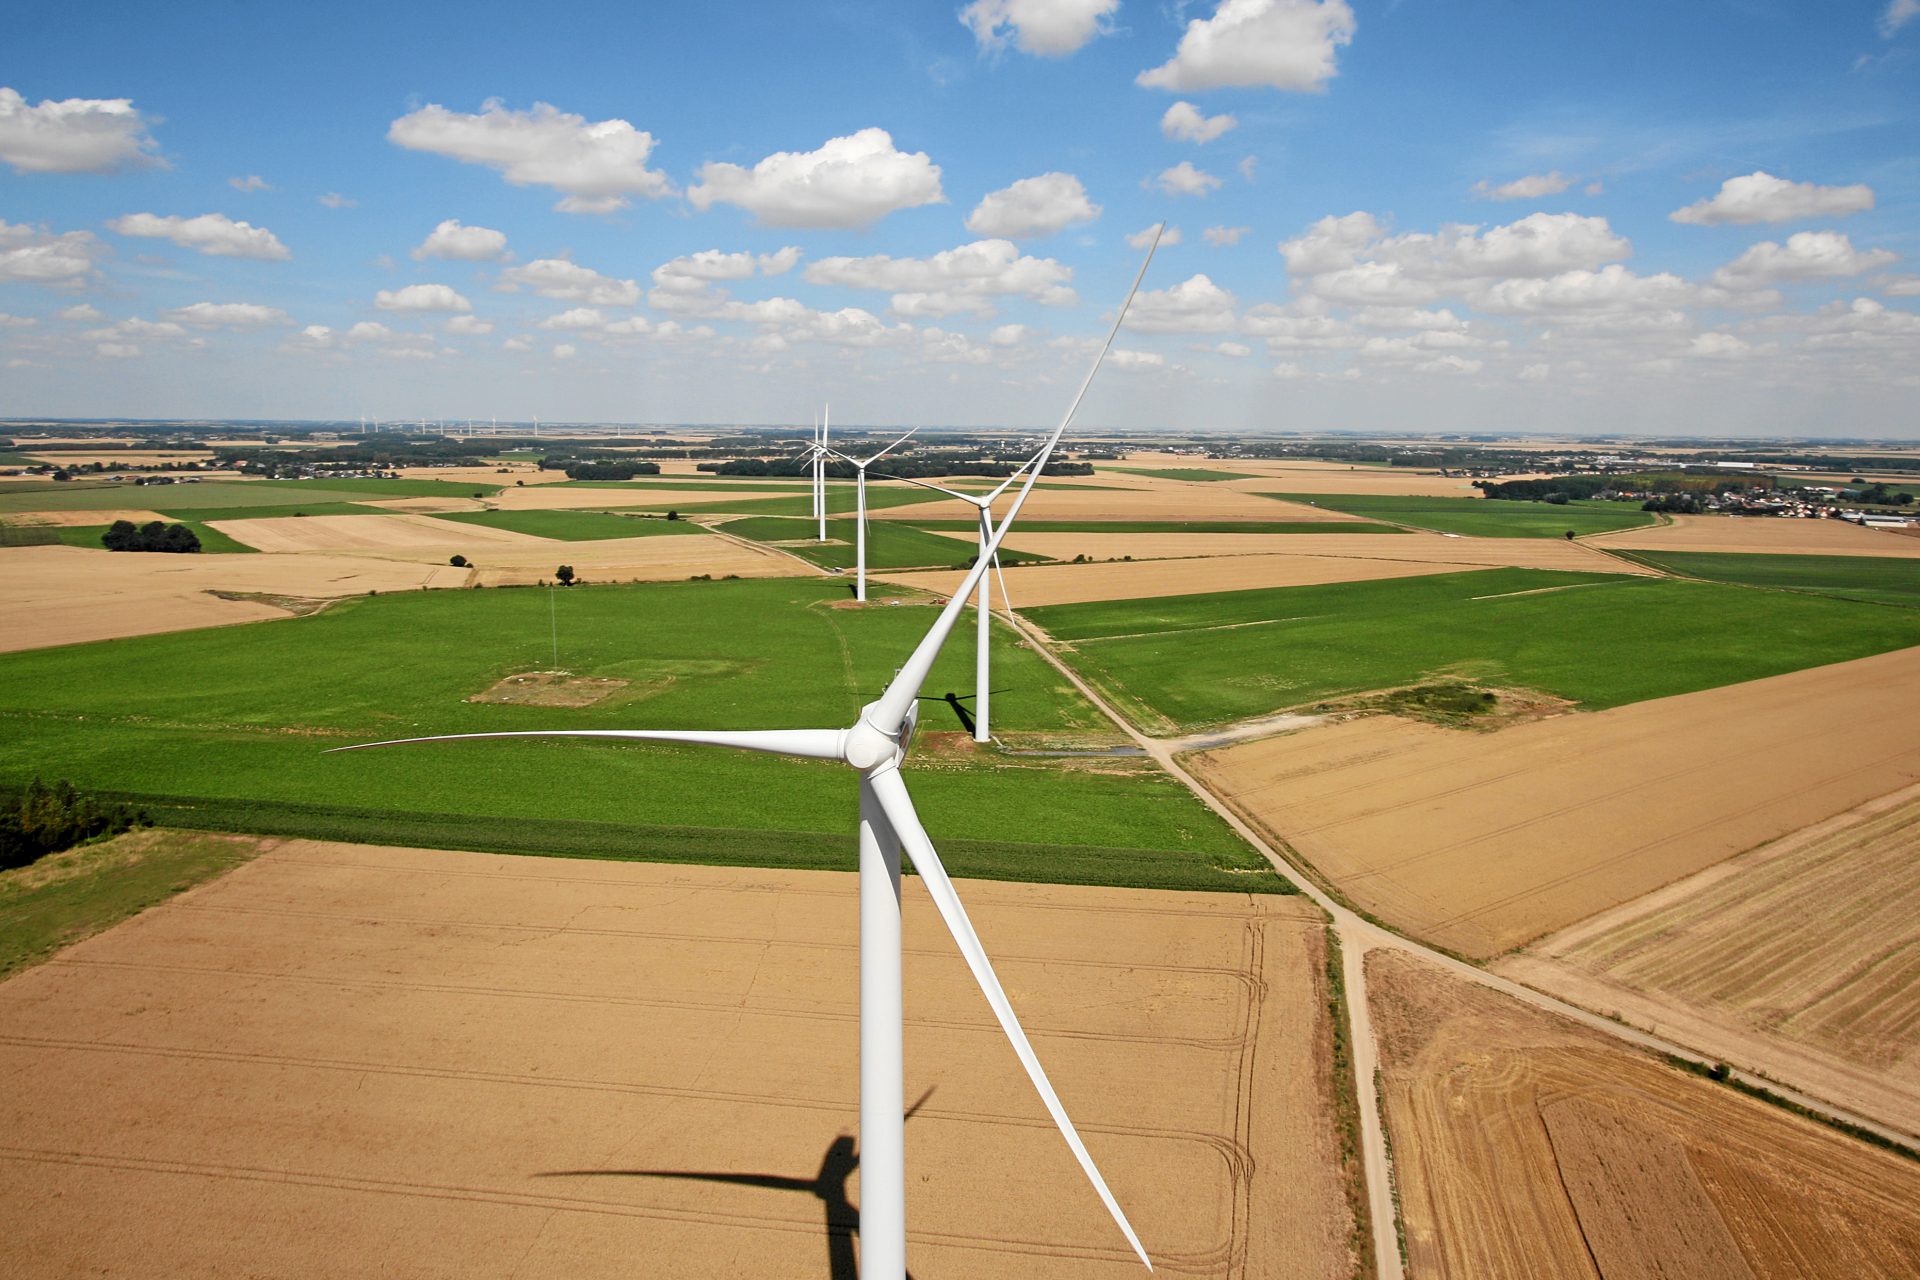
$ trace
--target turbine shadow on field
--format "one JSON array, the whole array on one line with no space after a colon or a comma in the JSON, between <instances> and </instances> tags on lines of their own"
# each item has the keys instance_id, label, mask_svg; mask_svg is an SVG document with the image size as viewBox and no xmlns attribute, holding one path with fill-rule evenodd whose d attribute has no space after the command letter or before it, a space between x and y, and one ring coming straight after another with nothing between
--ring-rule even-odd
<instances>
[{"instance_id":1,"label":"turbine shadow on field","mask_svg":"<svg viewBox=\"0 0 1920 1280\"><path fill-rule=\"evenodd\" d=\"M859 1210L848 1198L847 1184L860 1163L853 1136L841 1134L830 1142L817 1173L811 1178L767 1174L733 1173L717 1171L636 1169L620 1170L564 1170L539 1173L535 1177L608 1177L674 1179L810 1194L821 1202L828 1250L829 1280L858 1280L859 1274L853 1242L859 1231ZM910 1121L932 1095L931 1087L904 1115Z\"/></svg>"}]
</instances>

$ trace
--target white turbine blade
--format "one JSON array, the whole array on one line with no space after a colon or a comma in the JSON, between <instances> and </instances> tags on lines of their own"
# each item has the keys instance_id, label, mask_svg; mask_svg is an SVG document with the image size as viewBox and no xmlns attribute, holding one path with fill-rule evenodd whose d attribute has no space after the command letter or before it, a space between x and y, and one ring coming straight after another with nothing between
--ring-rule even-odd
<instances>
[{"instance_id":1,"label":"white turbine blade","mask_svg":"<svg viewBox=\"0 0 1920 1280\"><path fill-rule=\"evenodd\" d=\"M1159 242L1164 223L1159 225L1124 302L1118 308L1113 324L1067 411L1035 457L1023 486L1018 490L1012 504L973 567L954 592L942 612L875 704L872 723L883 732L897 732L906 722L907 712L913 707L922 686L965 605L989 569L991 554L996 552L1077 410L1117 335Z\"/></svg>"},{"instance_id":2,"label":"white turbine blade","mask_svg":"<svg viewBox=\"0 0 1920 1280\"><path fill-rule=\"evenodd\" d=\"M938 492L973 504L977 506L982 505L982 500L976 496L953 490L922 480L885 473L879 473L885 478L899 481Z\"/></svg>"},{"instance_id":3,"label":"white turbine blade","mask_svg":"<svg viewBox=\"0 0 1920 1280\"><path fill-rule=\"evenodd\" d=\"M919 820L906 787L896 768L884 768L866 777L897 838L906 851L1033 1084L1094 1189L1144 1265L1151 1271L1152 1263L1075 1129L1017 1018L937 852Z\"/></svg>"},{"instance_id":4,"label":"white turbine blade","mask_svg":"<svg viewBox=\"0 0 1920 1280\"><path fill-rule=\"evenodd\" d=\"M564 737L700 744L815 759L842 760L844 731L832 729L758 731L667 731L631 730L510 731L431 736L364 743L330 749L334 752L426 743L484 739Z\"/></svg>"},{"instance_id":5,"label":"white turbine blade","mask_svg":"<svg viewBox=\"0 0 1920 1280\"><path fill-rule=\"evenodd\" d=\"M992 554L993 570L999 584L1007 619L1010 626L1014 625L1013 609L996 548Z\"/></svg>"},{"instance_id":6,"label":"white turbine blade","mask_svg":"<svg viewBox=\"0 0 1920 1280\"><path fill-rule=\"evenodd\" d=\"M870 465L904 442L918 431L918 427L911 429L879 452L866 460L861 466Z\"/></svg>"}]
</instances>

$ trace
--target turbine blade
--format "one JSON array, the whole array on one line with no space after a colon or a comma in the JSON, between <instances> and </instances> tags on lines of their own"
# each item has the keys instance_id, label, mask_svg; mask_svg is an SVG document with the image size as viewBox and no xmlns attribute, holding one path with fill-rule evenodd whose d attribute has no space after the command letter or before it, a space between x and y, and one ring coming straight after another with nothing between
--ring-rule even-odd
<instances>
[{"instance_id":1,"label":"turbine blade","mask_svg":"<svg viewBox=\"0 0 1920 1280\"><path fill-rule=\"evenodd\" d=\"M843 760L842 730L821 729L817 730L723 731L580 730L560 731L513 731L442 735L363 743L330 749L329 753L402 745L483 739L564 737L700 744L815 759Z\"/></svg>"},{"instance_id":2,"label":"turbine blade","mask_svg":"<svg viewBox=\"0 0 1920 1280\"><path fill-rule=\"evenodd\" d=\"M1129 291L1115 315L1113 324L1065 414L1035 457L1026 480L973 567L875 705L871 723L883 732L898 732L919 691L960 614L990 567L990 559L1011 527L1062 435L1073 419L1113 343L1141 283L1164 228L1164 223L1159 225Z\"/></svg>"},{"instance_id":3,"label":"turbine blade","mask_svg":"<svg viewBox=\"0 0 1920 1280\"><path fill-rule=\"evenodd\" d=\"M953 885L916 812L905 785L896 768L883 768L865 777L864 784L872 788L896 836L904 848L1046 1108L1111 1216L1149 1272L1152 1263L1075 1129L1016 1016Z\"/></svg>"},{"instance_id":4,"label":"turbine blade","mask_svg":"<svg viewBox=\"0 0 1920 1280\"><path fill-rule=\"evenodd\" d=\"M897 447L917 432L918 428L914 427L880 451L865 461L862 466L869 465Z\"/></svg>"},{"instance_id":5,"label":"turbine blade","mask_svg":"<svg viewBox=\"0 0 1920 1280\"><path fill-rule=\"evenodd\" d=\"M981 500L973 496L922 480L885 473L875 473L880 478L891 479L935 491L979 506Z\"/></svg>"},{"instance_id":6,"label":"turbine blade","mask_svg":"<svg viewBox=\"0 0 1920 1280\"><path fill-rule=\"evenodd\" d=\"M1009 626L1014 626L1013 609L998 555L996 546L992 554L993 570L999 585L1005 611Z\"/></svg>"}]
</instances>

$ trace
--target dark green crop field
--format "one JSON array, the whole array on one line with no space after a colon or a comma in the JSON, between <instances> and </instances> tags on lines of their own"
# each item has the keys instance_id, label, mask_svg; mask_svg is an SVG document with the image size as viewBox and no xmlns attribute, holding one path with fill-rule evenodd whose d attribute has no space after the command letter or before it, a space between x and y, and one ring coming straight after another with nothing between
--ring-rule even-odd
<instances>
[{"instance_id":1,"label":"dark green crop field","mask_svg":"<svg viewBox=\"0 0 1920 1280\"><path fill-rule=\"evenodd\" d=\"M328 755L325 748L396 736L541 728L819 727L852 724L936 615L922 600L848 609L844 584L808 579L409 593L350 599L306 618L0 655L0 786L21 786L36 775L136 797L165 825L437 846L739 864L852 868L856 780L841 766L700 748L539 740L446 744ZM916 802L956 874L1008 879L1281 892L1286 886L1226 825L1144 760L1100 760L1098 769L924 745L908 763ZM996 730L1111 741L1112 729L1049 666L995 625ZM468 701L511 674L553 670L551 607L557 606L560 665L573 675L628 682L604 701L583 708ZM964 620L925 691L972 691L972 618ZM922 732L958 729L946 706L924 703Z\"/></svg>"},{"instance_id":2,"label":"dark green crop field","mask_svg":"<svg viewBox=\"0 0 1920 1280\"><path fill-rule=\"evenodd\" d=\"M1481 537L1564 537L1568 530L1581 535L1646 526L1656 523L1656 517L1630 504L1585 501L1556 504L1468 498L1450 498L1389 495L1307 494L1273 493L1266 496L1377 520L1389 521L1435 532Z\"/></svg>"},{"instance_id":3,"label":"dark green crop field","mask_svg":"<svg viewBox=\"0 0 1920 1280\"><path fill-rule=\"evenodd\" d=\"M1596 709L1724 685L1920 644L1920 615L1868 604L1671 579L1498 569L1401 579L1037 608L1026 615L1076 651L1068 658L1140 725L1154 731L1210 725L1338 697L1449 676L1538 690Z\"/></svg>"},{"instance_id":4,"label":"dark green crop field","mask_svg":"<svg viewBox=\"0 0 1920 1280\"><path fill-rule=\"evenodd\" d=\"M818 523L809 519L773 517L751 517L727 522L720 527L729 534L755 541L786 544L782 548L824 568L853 570L856 560L854 519L829 519L827 530L830 541L824 544L813 541ZM970 565L978 541L957 539L927 532L897 520L868 521L867 563L870 570ZM1003 549L999 558L1005 564L1039 561L1045 557Z\"/></svg>"},{"instance_id":5,"label":"dark green crop field","mask_svg":"<svg viewBox=\"0 0 1920 1280\"><path fill-rule=\"evenodd\" d=\"M403 480L320 480L264 481L211 480L167 485L112 484L77 487L43 485L29 491L0 492L0 514L18 511L148 509L171 515L191 515L202 519L237 518L266 513L265 508L279 508L274 514L337 514L327 506L362 501L424 496L467 497L498 492L499 485Z\"/></svg>"},{"instance_id":6,"label":"dark green crop field","mask_svg":"<svg viewBox=\"0 0 1920 1280\"><path fill-rule=\"evenodd\" d=\"M1176 480L1211 482L1262 478L1256 474L1200 468L1173 468L1153 469L1109 466L1097 469L1102 471Z\"/></svg>"},{"instance_id":7,"label":"dark green crop field","mask_svg":"<svg viewBox=\"0 0 1920 1280\"><path fill-rule=\"evenodd\" d=\"M1019 533L1290 534L1401 534L1407 531L1396 526L1356 521L1343 522L1315 521L1190 521L1183 522L1039 520L1022 519L1016 528ZM977 526L973 521L962 519L907 519L914 527L934 531L974 531Z\"/></svg>"},{"instance_id":8,"label":"dark green crop field","mask_svg":"<svg viewBox=\"0 0 1920 1280\"><path fill-rule=\"evenodd\" d=\"M587 541L702 532L699 527L689 522L609 514L604 512L565 510L525 510L521 511L489 511L436 514L433 519L501 529L565 541Z\"/></svg>"},{"instance_id":9,"label":"dark green crop field","mask_svg":"<svg viewBox=\"0 0 1920 1280\"><path fill-rule=\"evenodd\" d=\"M1634 551L1624 554L1629 558L1678 575L1757 587L1814 593L1920 609L1920 559L1849 556Z\"/></svg>"}]
</instances>

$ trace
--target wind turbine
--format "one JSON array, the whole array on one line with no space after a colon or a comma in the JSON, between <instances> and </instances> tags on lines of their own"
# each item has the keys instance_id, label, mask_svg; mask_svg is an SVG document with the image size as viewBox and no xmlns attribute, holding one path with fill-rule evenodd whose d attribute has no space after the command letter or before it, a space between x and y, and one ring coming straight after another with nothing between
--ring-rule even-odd
<instances>
[{"instance_id":1,"label":"wind turbine","mask_svg":"<svg viewBox=\"0 0 1920 1280\"><path fill-rule=\"evenodd\" d=\"M905 1217L900 872L903 847L1039 1096L1101 1201L1143 1264L1152 1269L1148 1256L1079 1136L1022 1027L899 774L915 728L918 694L970 596L979 585L1109 351L1158 243L1158 230L1110 330L1066 412L1037 455L1011 505L968 575L884 690L847 728L746 731L591 730L513 731L438 736L358 744L333 751L468 739L547 737L691 743L845 763L860 774L858 823L860 934L860 1162L862 1169L861 1235L865 1280L905 1280Z\"/></svg>"},{"instance_id":2,"label":"wind turbine","mask_svg":"<svg viewBox=\"0 0 1920 1280\"><path fill-rule=\"evenodd\" d=\"M814 512L817 522L817 539L823 543L827 539L826 526L826 460L829 452L827 444L830 415L830 406L825 406L821 419L816 428L816 438L812 449Z\"/></svg>"},{"instance_id":3,"label":"wind turbine","mask_svg":"<svg viewBox=\"0 0 1920 1280\"><path fill-rule=\"evenodd\" d=\"M993 528L991 504L1039 459L1041 455L1036 454L984 497L949 489L926 481L896 476L887 477L942 493L974 505L978 513L979 559L992 558L994 575L1000 578L1001 594L1011 608L996 550L989 551ZM989 661L990 619L990 586L984 575L980 581L977 599L978 629L976 651L976 688L972 732L975 742L985 743L990 740L989 715L990 686Z\"/></svg>"},{"instance_id":4,"label":"wind turbine","mask_svg":"<svg viewBox=\"0 0 1920 1280\"><path fill-rule=\"evenodd\" d=\"M849 463L855 467L857 496L856 509L856 601L866 601L866 504L865 493L867 468L912 436L918 430L917 426L901 436L876 454L862 461L845 454L822 448L824 452Z\"/></svg>"}]
</instances>

